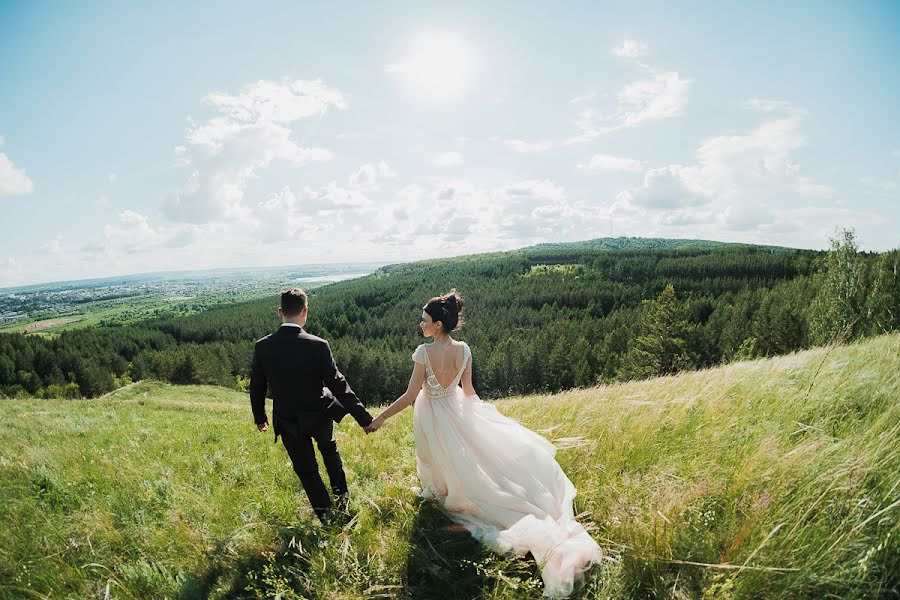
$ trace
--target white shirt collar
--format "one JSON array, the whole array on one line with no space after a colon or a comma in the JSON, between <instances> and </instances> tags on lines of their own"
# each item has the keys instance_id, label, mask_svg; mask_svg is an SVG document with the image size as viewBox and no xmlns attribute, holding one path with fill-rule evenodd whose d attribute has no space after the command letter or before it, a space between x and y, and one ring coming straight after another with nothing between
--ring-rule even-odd
<instances>
[{"instance_id":1,"label":"white shirt collar","mask_svg":"<svg viewBox=\"0 0 900 600\"><path fill-rule=\"evenodd\" d=\"M303 329L302 328L299 324L286 322L284 323L282 323L282 327L286 327L284 326L291 327L295 327L299 329Z\"/></svg>"}]
</instances>

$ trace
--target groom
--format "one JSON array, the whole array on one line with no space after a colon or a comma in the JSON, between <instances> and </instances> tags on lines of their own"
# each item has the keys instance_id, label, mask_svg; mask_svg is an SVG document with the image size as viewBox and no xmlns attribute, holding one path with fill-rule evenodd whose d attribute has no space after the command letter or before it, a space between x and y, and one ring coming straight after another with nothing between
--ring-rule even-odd
<instances>
[{"instance_id":1,"label":"groom","mask_svg":"<svg viewBox=\"0 0 900 600\"><path fill-rule=\"evenodd\" d=\"M312 444L315 440L327 471L331 487L339 506L346 507L347 483L333 433L333 421L338 422L348 413L364 428L374 420L354 393L336 365L328 342L303 330L308 316L307 294L302 290L294 288L282 291L278 313L282 320L280 329L256 342L251 369L250 393L251 405L258 432L268 431L268 423L265 411L265 399L268 387L273 398L273 426L276 444L280 436L316 515L325 523L332 504L319 472Z\"/></svg>"}]
</instances>

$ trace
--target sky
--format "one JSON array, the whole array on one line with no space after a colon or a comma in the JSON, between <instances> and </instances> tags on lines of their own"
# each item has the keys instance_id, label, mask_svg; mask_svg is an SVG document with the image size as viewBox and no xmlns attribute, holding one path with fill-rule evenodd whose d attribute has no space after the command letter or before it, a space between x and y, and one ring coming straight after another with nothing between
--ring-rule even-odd
<instances>
[{"instance_id":1,"label":"sky","mask_svg":"<svg viewBox=\"0 0 900 600\"><path fill-rule=\"evenodd\" d=\"M895 68L900 58L900 2L452 2L14 2L0 0L0 287L153 271L365 261L396 262L611 236L683 237L825 249L838 227L854 227L862 249L878 251L900 247L900 79Z\"/></svg>"}]
</instances>

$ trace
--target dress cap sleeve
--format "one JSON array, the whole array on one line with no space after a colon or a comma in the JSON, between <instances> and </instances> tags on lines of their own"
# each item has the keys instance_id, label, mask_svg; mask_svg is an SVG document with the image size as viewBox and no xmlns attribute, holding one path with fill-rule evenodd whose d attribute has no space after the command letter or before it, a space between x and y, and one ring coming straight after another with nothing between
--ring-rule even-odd
<instances>
[{"instance_id":1,"label":"dress cap sleeve","mask_svg":"<svg viewBox=\"0 0 900 600\"><path fill-rule=\"evenodd\" d=\"M413 360L416 362L425 365L427 357L426 352L425 345L421 343L415 350L412 355Z\"/></svg>"}]
</instances>

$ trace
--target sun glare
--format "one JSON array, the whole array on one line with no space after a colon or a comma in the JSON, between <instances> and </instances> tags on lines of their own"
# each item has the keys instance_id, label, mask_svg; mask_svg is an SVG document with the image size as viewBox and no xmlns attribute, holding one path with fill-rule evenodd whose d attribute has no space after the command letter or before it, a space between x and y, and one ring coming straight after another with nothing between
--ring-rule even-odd
<instances>
[{"instance_id":1,"label":"sun glare","mask_svg":"<svg viewBox=\"0 0 900 600\"><path fill-rule=\"evenodd\" d=\"M386 70L390 73L401 75L417 96L426 101L437 103L451 100L463 95L471 82L475 64L475 54L470 46L458 35L447 32L428 32L417 35L410 44L406 58L402 62L388 66Z\"/></svg>"}]
</instances>

